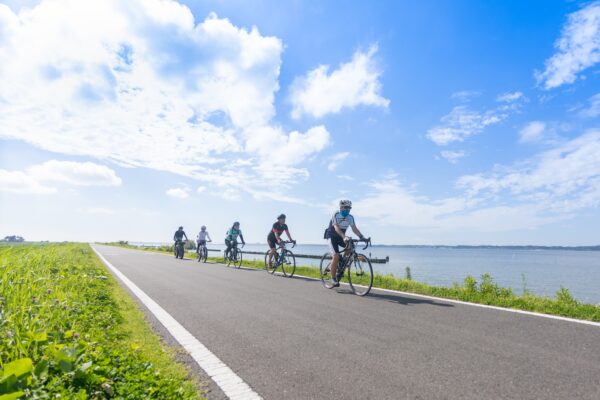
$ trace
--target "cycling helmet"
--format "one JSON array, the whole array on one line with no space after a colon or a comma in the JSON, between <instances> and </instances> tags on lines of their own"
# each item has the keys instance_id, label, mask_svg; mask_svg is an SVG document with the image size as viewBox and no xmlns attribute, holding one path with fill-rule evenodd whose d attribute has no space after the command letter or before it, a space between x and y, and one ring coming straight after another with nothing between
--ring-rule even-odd
<instances>
[{"instance_id":1,"label":"cycling helmet","mask_svg":"<svg viewBox=\"0 0 600 400\"><path fill-rule=\"evenodd\" d=\"M180 225L179 230L183 230L184 229L182 225L181 227Z\"/></svg>"},{"instance_id":2,"label":"cycling helmet","mask_svg":"<svg viewBox=\"0 0 600 400\"><path fill-rule=\"evenodd\" d=\"M203 231L206 230L206 226L202 225L204 226L201 226L201 230Z\"/></svg>"},{"instance_id":3,"label":"cycling helmet","mask_svg":"<svg viewBox=\"0 0 600 400\"><path fill-rule=\"evenodd\" d=\"M284 214L280 214L277 218L278 220L281 219L286 219L286 215Z\"/></svg>"},{"instance_id":4,"label":"cycling helmet","mask_svg":"<svg viewBox=\"0 0 600 400\"><path fill-rule=\"evenodd\" d=\"M239 221L235 221L233 224L233 226L238 225L240 225L240 222Z\"/></svg>"},{"instance_id":5,"label":"cycling helmet","mask_svg":"<svg viewBox=\"0 0 600 400\"><path fill-rule=\"evenodd\" d=\"M352 206L352 202L349 200L340 200L339 204L340 208L344 207L348 207L351 208Z\"/></svg>"}]
</instances>

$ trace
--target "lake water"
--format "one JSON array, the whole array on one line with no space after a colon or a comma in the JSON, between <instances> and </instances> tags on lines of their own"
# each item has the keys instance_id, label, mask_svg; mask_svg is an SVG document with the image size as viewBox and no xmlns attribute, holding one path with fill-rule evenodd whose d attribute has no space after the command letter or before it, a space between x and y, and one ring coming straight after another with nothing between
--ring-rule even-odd
<instances>
[{"instance_id":1,"label":"lake water","mask_svg":"<svg viewBox=\"0 0 600 400\"><path fill-rule=\"evenodd\" d=\"M388 246L375 246L364 252L378 258L390 257L390 262L386 264L373 264L374 271L384 274L391 273L400 277L405 277L405 268L409 265L413 279L434 285L449 286L456 282L462 282L468 274L478 278L485 273L489 273L499 285L512 288L517 294L523 291L523 280L529 291L539 295L553 297L561 286L568 288L574 297L582 301L595 304L600 304L600 251L552 250L474 249L440 248L431 247L423 248L412 248ZM298 245L292 250L299 254L322 254L327 251L327 245ZM299 258L296 261L298 265L318 265L320 260ZM243 250L254 251L266 251L266 245L247 245ZM222 250L224 246L210 243L209 248ZM263 259L262 255L247 255L247 259Z\"/></svg>"}]
</instances>

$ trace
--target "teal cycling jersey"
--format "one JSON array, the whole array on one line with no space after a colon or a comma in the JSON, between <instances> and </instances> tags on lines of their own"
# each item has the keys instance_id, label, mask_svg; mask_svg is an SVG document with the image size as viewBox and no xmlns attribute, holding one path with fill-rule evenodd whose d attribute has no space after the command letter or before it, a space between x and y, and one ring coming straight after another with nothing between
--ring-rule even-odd
<instances>
[{"instance_id":1,"label":"teal cycling jersey","mask_svg":"<svg viewBox=\"0 0 600 400\"><path fill-rule=\"evenodd\" d=\"M240 229L236 229L230 228L226 233L225 241L226 240L238 241L237 240L238 236L242 234L242 232Z\"/></svg>"}]
</instances>

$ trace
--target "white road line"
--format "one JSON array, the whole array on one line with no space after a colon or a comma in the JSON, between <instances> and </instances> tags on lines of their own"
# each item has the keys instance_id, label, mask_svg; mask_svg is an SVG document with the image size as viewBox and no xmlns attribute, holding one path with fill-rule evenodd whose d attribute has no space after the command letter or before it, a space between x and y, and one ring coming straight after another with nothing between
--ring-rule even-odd
<instances>
[{"instance_id":1,"label":"white road line","mask_svg":"<svg viewBox=\"0 0 600 400\"><path fill-rule=\"evenodd\" d=\"M581 324L600 327L600 323L598 322L584 320L554 315L522 310L501 307L476 303L474 303L457 300L426 295L409 292L373 287L371 291L380 291L397 294L401 294L419 298L434 300L449 303L460 304L475 307L491 309L505 312L509 312L550 319L552 319ZM299 277L316 281L320 281L322 279L302 275L294 274L294 277ZM257 270L254 268L241 267L242 269ZM150 253L147 250L143 252Z\"/></svg>"},{"instance_id":2,"label":"white road line","mask_svg":"<svg viewBox=\"0 0 600 400\"><path fill-rule=\"evenodd\" d=\"M225 364L199 341L165 310L102 256L92 244L92 249L110 270L124 283L166 328L170 333L198 364L222 390L229 399L236 400L258 400L263 398L258 394Z\"/></svg>"}]
</instances>

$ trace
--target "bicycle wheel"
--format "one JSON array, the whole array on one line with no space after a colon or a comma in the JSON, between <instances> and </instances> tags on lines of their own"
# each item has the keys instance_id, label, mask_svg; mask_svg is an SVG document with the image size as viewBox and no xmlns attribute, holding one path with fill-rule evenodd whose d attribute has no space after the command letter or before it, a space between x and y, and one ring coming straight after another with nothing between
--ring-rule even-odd
<instances>
[{"instance_id":1,"label":"bicycle wheel","mask_svg":"<svg viewBox=\"0 0 600 400\"><path fill-rule=\"evenodd\" d=\"M330 269L332 258L331 253L325 253L321 259L320 266L320 276L323 284L326 288L330 289L334 286L331 285L331 276Z\"/></svg>"},{"instance_id":2,"label":"bicycle wheel","mask_svg":"<svg viewBox=\"0 0 600 400\"><path fill-rule=\"evenodd\" d=\"M203 246L201 256L201 261L204 263L206 263L207 259L207 253L208 255L207 248Z\"/></svg>"},{"instance_id":3,"label":"bicycle wheel","mask_svg":"<svg viewBox=\"0 0 600 400\"><path fill-rule=\"evenodd\" d=\"M202 255L200 251L202 251L200 250L198 251L197 252L197 262L200 262L202 259Z\"/></svg>"},{"instance_id":4,"label":"bicycle wheel","mask_svg":"<svg viewBox=\"0 0 600 400\"><path fill-rule=\"evenodd\" d=\"M277 267L277 262L278 256L277 254L273 256L271 261L272 265L273 266L269 267L268 262L269 255L270 251L267 251L265 255L265 269L267 273L272 274L276 271Z\"/></svg>"},{"instance_id":5,"label":"bicycle wheel","mask_svg":"<svg viewBox=\"0 0 600 400\"><path fill-rule=\"evenodd\" d=\"M295 270L296 267L295 258L294 254L289 250L285 249L287 250L284 250L284 256L282 261L281 266L284 276L289 277L293 277Z\"/></svg>"},{"instance_id":6,"label":"bicycle wheel","mask_svg":"<svg viewBox=\"0 0 600 400\"><path fill-rule=\"evenodd\" d=\"M356 254L356 257L350 260L347 269L347 278L353 292L359 296L364 296L368 294L372 287L373 281L373 272L371 262L369 258L362 254Z\"/></svg>"},{"instance_id":7,"label":"bicycle wheel","mask_svg":"<svg viewBox=\"0 0 600 400\"><path fill-rule=\"evenodd\" d=\"M233 264L235 267L239 269L241 267L242 261L242 252L238 249L236 248L234 251Z\"/></svg>"}]
</instances>

